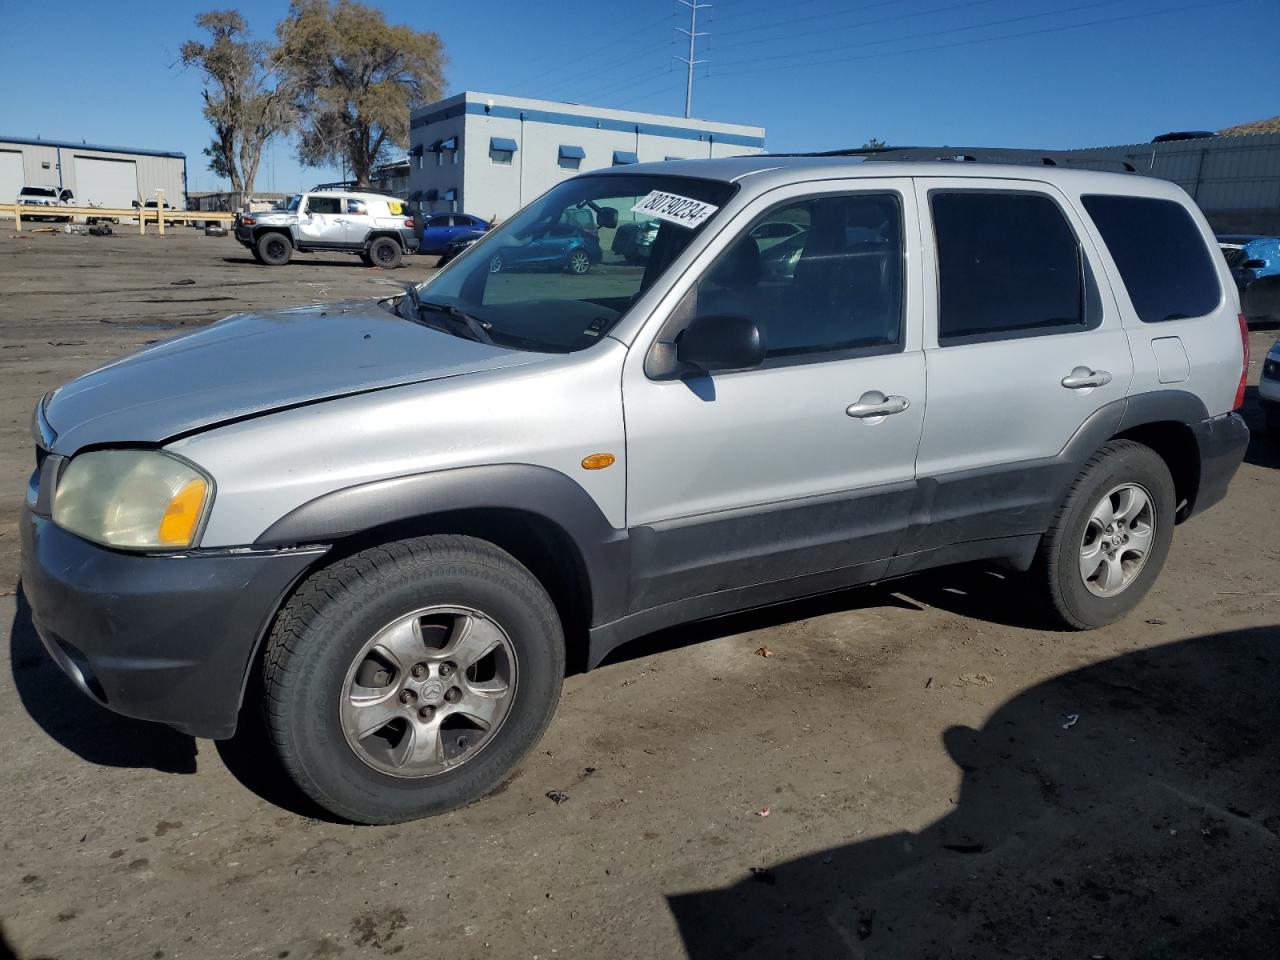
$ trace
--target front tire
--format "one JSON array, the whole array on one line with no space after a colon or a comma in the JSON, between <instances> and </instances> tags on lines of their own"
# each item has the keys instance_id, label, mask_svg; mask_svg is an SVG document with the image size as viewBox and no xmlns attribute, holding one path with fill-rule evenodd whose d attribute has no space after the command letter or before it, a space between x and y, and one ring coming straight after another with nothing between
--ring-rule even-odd
<instances>
[{"instance_id":1,"label":"front tire","mask_svg":"<svg viewBox=\"0 0 1280 960\"><path fill-rule=\"evenodd\" d=\"M428 536L367 549L318 572L305 581L279 615L266 644L264 673L266 726L284 768L301 789L325 809L353 822L386 824L430 816L473 802L495 788L539 739L554 713L564 673L565 655L561 624L549 596L532 574L507 553L484 541L462 536Z\"/></svg>"},{"instance_id":2,"label":"front tire","mask_svg":"<svg viewBox=\"0 0 1280 960\"><path fill-rule=\"evenodd\" d=\"M293 252L291 243L284 235L277 232L268 232L258 238L254 249L260 261L266 265L275 266L284 265L288 263Z\"/></svg>"},{"instance_id":3,"label":"front tire","mask_svg":"<svg viewBox=\"0 0 1280 960\"><path fill-rule=\"evenodd\" d=\"M1099 628L1123 618L1143 599L1160 573L1169 551L1175 522L1175 489L1168 467L1160 456L1147 446L1129 440L1113 440L1104 445L1085 465L1041 543L1032 572L1063 625L1076 630Z\"/></svg>"},{"instance_id":4,"label":"front tire","mask_svg":"<svg viewBox=\"0 0 1280 960\"><path fill-rule=\"evenodd\" d=\"M581 275L586 274L589 270L591 265L589 256L585 251L579 250L573 252L570 256L567 263L567 268L570 273L577 275Z\"/></svg>"},{"instance_id":5,"label":"front tire","mask_svg":"<svg viewBox=\"0 0 1280 960\"><path fill-rule=\"evenodd\" d=\"M368 249L368 255L374 265L387 270L394 269L400 265L402 257L402 251L399 243L388 237L380 237L373 240Z\"/></svg>"}]
</instances>

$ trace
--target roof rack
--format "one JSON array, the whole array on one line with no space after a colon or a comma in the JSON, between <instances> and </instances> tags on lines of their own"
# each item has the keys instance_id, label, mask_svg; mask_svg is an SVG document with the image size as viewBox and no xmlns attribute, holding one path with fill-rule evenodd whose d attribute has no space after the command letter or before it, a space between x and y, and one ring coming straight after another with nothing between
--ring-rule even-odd
<instances>
[{"instance_id":1,"label":"roof rack","mask_svg":"<svg viewBox=\"0 0 1280 960\"><path fill-rule=\"evenodd\" d=\"M976 147L898 147L886 146L834 150L808 153L774 154L780 156L826 157L861 156L867 161L934 161L979 162L1044 166L1082 167L1093 170L1102 165L1118 166L1125 172L1137 173L1137 168L1128 161L1099 156L1091 156L1084 152L1045 151L1028 149Z\"/></svg>"}]
</instances>

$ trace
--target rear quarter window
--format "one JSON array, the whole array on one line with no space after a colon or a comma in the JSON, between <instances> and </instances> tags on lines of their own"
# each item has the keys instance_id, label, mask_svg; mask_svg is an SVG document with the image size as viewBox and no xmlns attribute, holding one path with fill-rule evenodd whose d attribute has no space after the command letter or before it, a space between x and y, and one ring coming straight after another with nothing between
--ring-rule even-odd
<instances>
[{"instance_id":1,"label":"rear quarter window","mask_svg":"<svg viewBox=\"0 0 1280 960\"><path fill-rule=\"evenodd\" d=\"M1204 316L1216 309L1221 300L1221 289L1217 272L1204 238L1188 211L1178 202L1152 198L1106 195L1082 196L1083 205L1099 231L1119 271L1137 315L1142 322L1153 323Z\"/></svg>"}]
</instances>

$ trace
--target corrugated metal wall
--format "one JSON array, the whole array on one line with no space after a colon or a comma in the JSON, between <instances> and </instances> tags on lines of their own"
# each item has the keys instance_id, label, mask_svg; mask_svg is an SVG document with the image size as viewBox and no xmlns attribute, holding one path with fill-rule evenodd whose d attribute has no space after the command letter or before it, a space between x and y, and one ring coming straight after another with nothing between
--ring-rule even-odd
<instances>
[{"instance_id":1,"label":"corrugated metal wall","mask_svg":"<svg viewBox=\"0 0 1280 960\"><path fill-rule=\"evenodd\" d=\"M82 191L78 187L75 166L76 157L83 157L136 163L139 200L143 202L155 198L156 190L164 190L165 201L178 208L185 207L185 160L181 155L169 156L98 149L88 145L53 143L33 143L0 140L0 150L20 152L23 157L24 181L27 185L68 187L80 200ZM0 202L13 203L13 197L2 197Z\"/></svg>"},{"instance_id":2,"label":"corrugated metal wall","mask_svg":"<svg viewBox=\"0 0 1280 960\"><path fill-rule=\"evenodd\" d=\"M1070 151L1086 159L1091 156L1131 162L1141 173L1174 181L1192 196L1216 228L1223 231L1280 233L1280 134L1259 134L1169 142L1125 145ZM1098 169L1115 169L1100 164Z\"/></svg>"}]
</instances>

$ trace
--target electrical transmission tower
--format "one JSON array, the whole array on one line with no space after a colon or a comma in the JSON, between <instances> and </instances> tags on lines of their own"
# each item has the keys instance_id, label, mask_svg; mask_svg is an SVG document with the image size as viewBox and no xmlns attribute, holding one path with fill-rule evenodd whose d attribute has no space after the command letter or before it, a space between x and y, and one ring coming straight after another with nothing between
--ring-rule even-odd
<instances>
[{"instance_id":1,"label":"electrical transmission tower","mask_svg":"<svg viewBox=\"0 0 1280 960\"><path fill-rule=\"evenodd\" d=\"M696 45L697 38L708 36L707 32L697 32L697 15L699 10L711 8L712 3L701 3L696 0L675 0L690 9L690 28L686 30L682 28L676 28L678 32L684 33L688 38L688 56L672 58L685 64L687 68L687 74L685 108L684 117L691 117L693 83L695 66L707 62L706 60L695 59Z\"/></svg>"}]
</instances>

